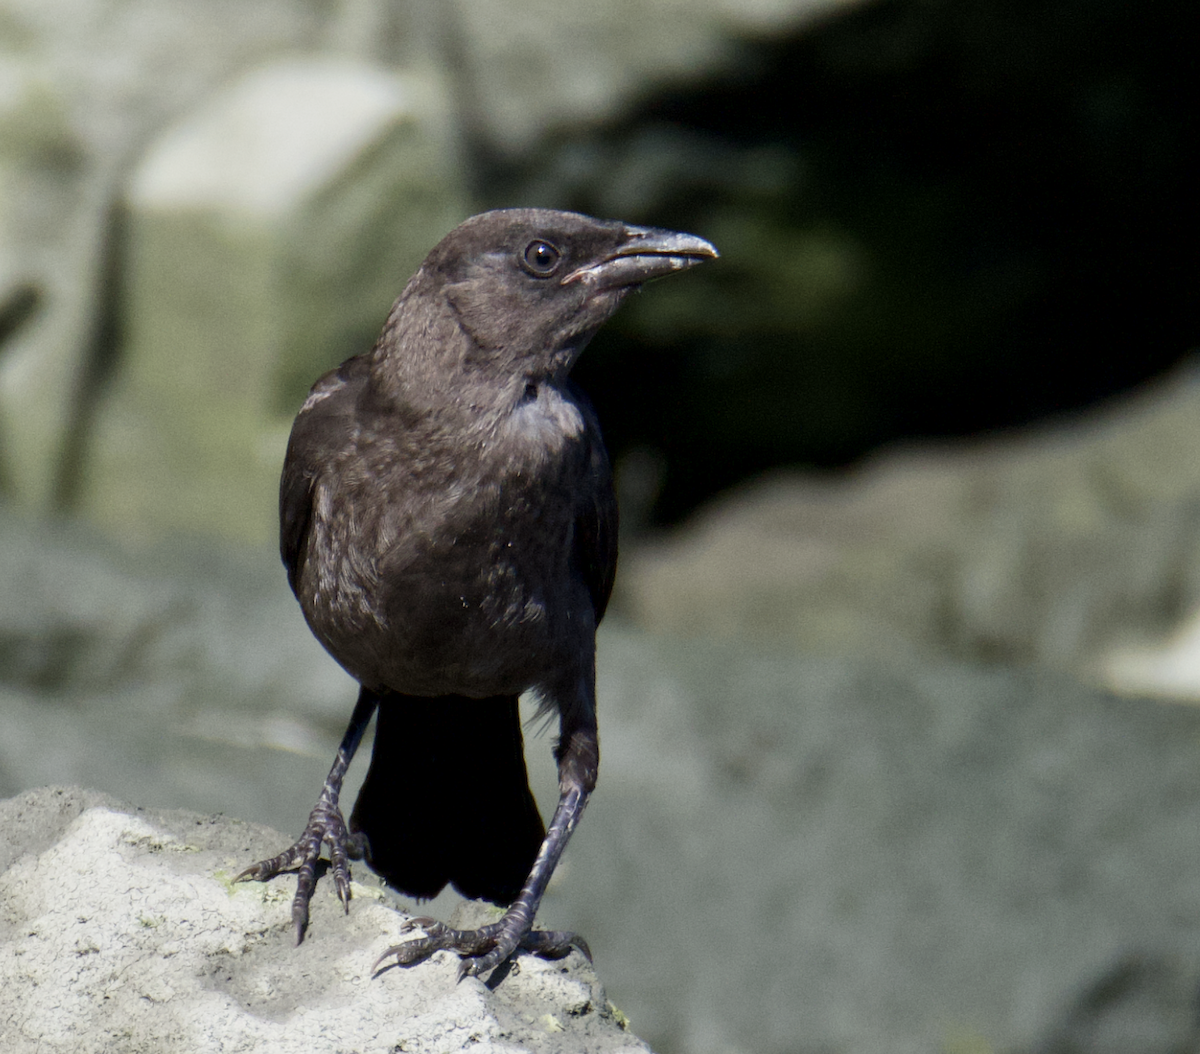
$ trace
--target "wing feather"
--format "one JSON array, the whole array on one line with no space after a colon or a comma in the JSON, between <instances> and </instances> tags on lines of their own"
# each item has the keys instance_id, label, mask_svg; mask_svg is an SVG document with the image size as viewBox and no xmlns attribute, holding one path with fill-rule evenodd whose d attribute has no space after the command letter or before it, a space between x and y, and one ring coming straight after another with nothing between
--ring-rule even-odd
<instances>
[{"instance_id":1,"label":"wing feather","mask_svg":"<svg viewBox=\"0 0 1200 1054\"><path fill-rule=\"evenodd\" d=\"M323 376L315 383L293 424L281 479L279 504L280 524L280 553L293 593L297 592L308 549L308 540L312 524L315 487L321 472L335 464L339 454L347 448L354 426L354 412L367 376L366 356L356 356Z\"/></svg>"},{"instance_id":2,"label":"wing feather","mask_svg":"<svg viewBox=\"0 0 1200 1054\"><path fill-rule=\"evenodd\" d=\"M618 509L611 469L595 414L585 396L572 385L576 397L588 423L586 433L589 439L586 455L588 459L587 485L578 510L574 526L574 561L586 584L591 597L597 626L603 617L611 595L616 573L618 545Z\"/></svg>"}]
</instances>

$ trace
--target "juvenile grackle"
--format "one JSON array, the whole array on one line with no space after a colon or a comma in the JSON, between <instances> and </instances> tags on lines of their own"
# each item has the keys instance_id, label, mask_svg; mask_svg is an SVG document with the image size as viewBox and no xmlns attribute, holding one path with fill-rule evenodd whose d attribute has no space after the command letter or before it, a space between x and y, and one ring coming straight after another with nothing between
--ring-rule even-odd
<instances>
[{"instance_id":1,"label":"juvenile grackle","mask_svg":"<svg viewBox=\"0 0 1200 1054\"><path fill-rule=\"evenodd\" d=\"M523 948L552 958L587 945L574 934L531 930L539 900L596 783L599 753L594 688L595 633L612 589L617 553L617 511L608 461L593 410L567 376L586 343L629 293L649 280L718 256L713 246L698 237L549 210L515 209L483 213L461 224L436 246L400 294L374 347L317 380L294 422L280 486L281 552L290 582L315 637L361 685L358 702L323 790L300 840L277 857L254 864L237 877L261 880L299 869L292 914L298 941L303 939L321 846L328 843L334 883L348 911L350 859L363 859L392 886L416 898L436 895L448 882L463 894L510 906L498 923L461 932L427 918L413 921L427 933L388 950L398 962L410 965L445 947L463 956L459 977L489 971ZM516 698L524 691L536 692L543 712L558 715L559 802L546 831L528 786ZM338 806L341 781L374 712L379 713L370 769L347 825Z\"/></svg>"}]
</instances>

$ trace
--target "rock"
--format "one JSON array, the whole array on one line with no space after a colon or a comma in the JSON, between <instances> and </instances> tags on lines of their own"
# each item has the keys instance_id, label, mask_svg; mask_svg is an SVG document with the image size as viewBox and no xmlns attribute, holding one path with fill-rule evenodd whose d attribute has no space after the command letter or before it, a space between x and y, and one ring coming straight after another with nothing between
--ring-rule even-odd
<instances>
[{"instance_id":1,"label":"rock","mask_svg":"<svg viewBox=\"0 0 1200 1054\"><path fill-rule=\"evenodd\" d=\"M1092 1035L1096 1050L1185 1050L1200 1042L1192 1008L1200 986L1200 714L1194 709L1116 698L1046 671L985 668L930 658L885 661L771 651L745 642L681 641L608 629L599 647L602 758L600 784L577 836L555 905L589 939L617 1000L653 1047L691 1052L829 1050L896 1054L943 1049L1039 1051L1070 1036ZM1130 1034L1146 1041L1120 1048L1119 1038ZM1124 989L1104 982L1133 972Z\"/></svg>"},{"instance_id":2,"label":"rock","mask_svg":"<svg viewBox=\"0 0 1200 1054\"><path fill-rule=\"evenodd\" d=\"M702 233L722 250L721 263L673 289L630 303L580 361L576 377L592 397L617 460L636 449L662 466L651 510L656 524L674 523L752 473L800 465L842 467L913 437L974 435L1094 404L1170 368L1200 343L1193 292L1200 263L1188 189L1200 181L1195 151L1156 152L1158 142L1194 142L1195 110L1186 100L1200 91L1189 41L1195 34L1192 9L1169 4L1148 13L1117 0L1081 22L1072 3L1041 4L1036 26L1019 3L988 4L987 10L902 2L847 7L808 27L746 36L735 67L691 85L670 86L604 124L570 124L532 159L517 159L516 186L548 190L573 207ZM1136 56L1115 60L1131 36L1146 43Z\"/></svg>"},{"instance_id":3,"label":"rock","mask_svg":"<svg viewBox=\"0 0 1200 1054\"><path fill-rule=\"evenodd\" d=\"M128 808L95 792L52 787L0 803L0 822L7 833L0 860L0 893L4 906L0 943L0 1043L5 1052L140 1052L198 1054L235 1049L308 1052L542 1051L643 1052L649 1048L623 1029L594 972L578 952L556 964L522 956L492 988L475 978L456 982L457 957L443 951L416 969L389 968L373 976L371 967L389 945L401 941L403 917L378 887L355 883L348 917L327 888L315 898L308 937L299 948L291 941L290 900L294 879L232 885L231 878L244 863L287 844L277 832L224 817Z\"/></svg>"},{"instance_id":4,"label":"rock","mask_svg":"<svg viewBox=\"0 0 1200 1054\"><path fill-rule=\"evenodd\" d=\"M353 682L333 663L308 631L273 552L178 545L121 550L88 523L48 523L1 516L0 579L6 583L0 607L0 707L6 732L0 739L0 796L57 781L90 785L126 799L266 819L286 828L303 823L312 786L320 787L354 699ZM292 780L308 785L299 798Z\"/></svg>"},{"instance_id":5,"label":"rock","mask_svg":"<svg viewBox=\"0 0 1200 1054\"><path fill-rule=\"evenodd\" d=\"M1194 1006L1198 981L1195 962L1180 957L1133 954L1114 963L1112 969L1081 993L1065 1014L1061 1022L1036 1049L1036 1054L1128 1054L1131 1050L1143 1054L1179 1054L1196 1049L1196 1030Z\"/></svg>"},{"instance_id":6,"label":"rock","mask_svg":"<svg viewBox=\"0 0 1200 1054\"><path fill-rule=\"evenodd\" d=\"M184 115L150 145L131 176L124 256L124 344L117 374L97 413L82 497L84 511L117 532L198 531L262 541L273 540L277 531L277 485L290 422L313 380L346 357L371 346L392 301L435 241L469 212L457 191L446 123L435 83L345 61L288 58L254 70L195 111Z\"/></svg>"},{"instance_id":7,"label":"rock","mask_svg":"<svg viewBox=\"0 0 1200 1054\"><path fill-rule=\"evenodd\" d=\"M598 649L602 759L599 786L538 916L542 926L575 929L588 939L612 998L654 1048L688 1054L743 1050L774 1054L801 1049L899 1053L978 1048L1043 1054L1120 1048L1121 1036L1141 1037L1123 1049L1178 1051L1198 1044L1190 1001L1200 987L1200 711L1111 696L1054 670L956 662L939 655L823 656L736 639L684 641L631 628L607 619ZM0 793L15 794L55 779L81 780L127 800L241 816L288 832L238 848L238 862L278 849L298 833L319 789L354 699L354 686L310 638L272 555L177 546L121 553L81 525L50 528L6 520L0 550ZM526 729L531 780L544 811L556 800L551 737ZM350 770L348 801L365 767L365 756ZM454 897L424 910L445 919Z\"/></svg>"},{"instance_id":8,"label":"rock","mask_svg":"<svg viewBox=\"0 0 1200 1054\"><path fill-rule=\"evenodd\" d=\"M119 349L115 320L118 295L120 233L113 219L134 157L157 128L265 52L311 47L319 37L320 20L296 0L263 0L252 8L222 0L205 5L165 4L150 0L49 0L35 4L0 1L0 168L0 256L20 262L20 279L36 290L44 308L4 345L0 367L0 473L13 500L26 508L44 510L68 498L89 397Z\"/></svg>"},{"instance_id":9,"label":"rock","mask_svg":"<svg viewBox=\"0 0 1200 1054\"><path fill-rule=\"evenodd\" d=\"M758 480L715 501L681 530L658 541L624 548L616 602L624 613L656 632L788 642L806 650L892 657L937 653L970 660L1045 663L1099 679L1110 666L1111 649L1164 636L1200 604L1200 446L1200 375L1192 368L1067 422L963 445L922 446L884 453L850 476L827 478L785 472Z\"/></svg>"},{"instance_id":10,"label":"rock","mask_svg":"<svg viewBox=\"0 0 1200 1054\"><path fill-rule=\"evenodd\" d=\"M527 151L549 132L590 124L618 114L645 93L648 85L694 83L718 71L735 70L744 58L744 40L793 32L846 5L835 0L692 0L679 4L642 4L624 10L598 4L547 7L524 0L487 0L462 7L442 32L441 43L452 47L462 70L461 86L472 133L486 139L492 149L512 155Z\"/></svg>"},{"instance_id":11,"label":"rock","mask_svg":"<svg viewBox=\"0 0 1200 1054\"><path fill-rule=\"evenodd\" d=\"M31 292L42 307L18 332L0 333L0 487L22 508L43 511L81 507L97 396L127 348L125 291L141 282L134 315L156 299L143 285L157 276L170 295L186 266L180 259L164 267L162 223L149 258L136 243L145 232L137 221L126 231L121 206L148 145L161 143L162 133L220 105L222 87L283 55L305 55L318 64L339 61L401 77L408 88L433 85L439 117L478 154L519 154L566 122L582 122L619 112L651 84L688 82L740 61L740 34L771 32L802 23L833 7L832 0L689 0L683 20L676 5L638 9L548 7L530 0L493 0L450 13L442 5L371 0L325 5L296 0L212 0L203 4L164 0L0 0L0 309L13 286ZM299 286L291 289L299 346L325 338L323 365L337 361L348 326L355 331L369 298L372 328L378 324L408 273L409 239L425 250L470 210L460 202L451 220L441 210L465 183L490 179L461 157L442 167L432 190L421 171L411 198L397 197L389 161L406 168L421 150L382 147L379 155L367 154L305 219L315 221L308 246L329 257L282 256L299 264ZM226 353L252 365L262 348L264 371L272 366L271 334L244 331L254 317L240 296L223 296L236 281L254 282L254 263L244 258L228 275L216 269L215 231L179 224L180 251L202 250L185 286L196 296L181 331L142 330L140 338L195 350L190 340L239 339ZM232 426L225 469L235 477L278 449L278 436L247 454L245 431ZM130 439L110 422L101 463ZM198 501L190 525L203 529L215 520ZM213 455L224 428L216 422L204 438ZM234 223L235 241L248 251L251 232ZM109 514L145 499L114 497ZM299 374L312 360L302 352L287 369ZM316 281L317 295L306 300L305 280ZM157 518L152 514L133 526L145 531ZM428 93L415 106L427 116ZM345 130L357 122L349 108Z\"/></svg>"},{"instance_id":12,"label":"rock","mask_svg":"<svg viewBox=\"0 0 1200 1054\"><path fill-rule=\"evenodd\" d=\"M1157 639L1133 644L1119 644L1100 657L1099 678L1116 691L1128 694L1192 702L1200 701L1200 613L1193 613L1185 621Z\"/></svg>"}]
</instances>

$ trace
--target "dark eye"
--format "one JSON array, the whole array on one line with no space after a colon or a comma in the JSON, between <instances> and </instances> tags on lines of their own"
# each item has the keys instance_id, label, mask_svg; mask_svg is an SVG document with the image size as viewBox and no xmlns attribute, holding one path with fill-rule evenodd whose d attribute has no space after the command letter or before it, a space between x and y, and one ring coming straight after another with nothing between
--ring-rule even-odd
<instances>
[{"instance_id":1,"label":"dark eye","mask_svg":"<svg viewBox=\"0 0 1200 1054\"><path fill-rule=\"evenodd\" d=\"M533 274L545 276L553 272L561 259L561 253L553 244L541 239L531 241L524 251L524 263Z\"/></svg>"}]
</instances>

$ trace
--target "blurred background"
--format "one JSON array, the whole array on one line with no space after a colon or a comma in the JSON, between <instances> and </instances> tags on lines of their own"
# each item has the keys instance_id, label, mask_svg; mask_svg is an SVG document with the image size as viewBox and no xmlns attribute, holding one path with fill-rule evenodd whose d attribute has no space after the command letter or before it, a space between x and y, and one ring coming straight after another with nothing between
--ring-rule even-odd
<instances>
[{"instance_id":1,"label":"blurred background","mask_svg":"<svg viewBox=\"0 0 1200 1054\"><path fill-rule=\"evenodd\" d=\"M1200 516L1200 265L1197 11L1165 0L642 0L574 5L522 0L0 0L0 795L50 783L80 782L146 805L218 811L298 832L320 787L355 689L309 637L274 555L277 480L290 421L315 376L371 344L394 296L440 235L484 207L545 205L688 231L716 242L722 260L634 297L594 341L575 372L597 406L617 469L624 533L617 591L600 643L602 782L542 917L586 932L610 995L661 1054L848 1051L1198 1051L1200 1046L1200 714ZM555 798L549 737L527 744L543 808Z\"/></svg>"}]
</instances>

